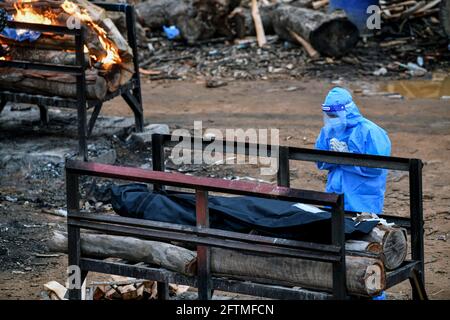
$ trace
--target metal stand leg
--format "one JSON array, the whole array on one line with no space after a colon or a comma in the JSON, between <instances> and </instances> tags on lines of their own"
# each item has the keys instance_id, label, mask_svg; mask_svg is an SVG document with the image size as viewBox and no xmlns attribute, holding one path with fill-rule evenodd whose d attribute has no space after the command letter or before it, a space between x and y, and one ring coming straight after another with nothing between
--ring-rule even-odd
<instances>
[{"instance_id":1,"label":"metal stand leg","mask_svg":"<svg viewBox=\"0 0 450 320\"><path fill-rule=\"evenodd\" d=\"M144 119L143 118L143 111L141 103L135 95L130 92L125 92L122 96L126 102L130 107L134 114L135 118L136 131L138 132L142 132L143 130Z\"/></svg>"},{"instance_id":2,"label":"metal stand leg","mask_svg":"<svg viewBox=\"0 0 450 320\"><path fill-rule=\"evenodd\" d=\"M92 132L95 125L95 123L101 110L103 104L102 103L98 103L100 104L95 105L94 109L91 115L88 126L88 131L87 136L88 138L91 137Z\"/></svg>"},{"instance_id":3,"label":"metal stand leg","mask_svg":"<svg viewBox=\"0 0 450 320\"><path fill-rule=\"evenodd\" d=\"M70 173L66 171L66 188L67 200L68 222L67 228L68 232L68 264L70 269L74 274L69 275L69 279L74 281L69 281L69 285L77 285L69 290L69 299L74 300L81 300L82 296L81 293L81 289L85 276L86 278L87 272L82 271L80 267L81 252L80 231L79 227L71 226L69 223L71 213L78 213L80 208L79 203L79 181L78 176ZM81 277L78 280L77 277Z\"/></svg>"},{"instance_id":4,"label":"metal stand leg","mask_svg":"<svg viewBox=\"0 0 450 320\"><path fill-rule=\"evenodd\" d=\"M40 120L42 125L47 126L49 124L49 120L48 109L47 107L42 105L38 105L40 112Z\"/></svg>"},{"instance_id":5,"label":"metal stand leg","mask_svg":"<svg viewBox=\"0 0 450 320\"><path fill-rule=\"evenodd\" d=\"M332 244L341 247L341 252L340 261L333 263L332 269L333 273L333 295L334 299L341 300L347 299L346 272L345 248L344 219L344 195L339 196L339 201L338 205L333 208L332 213Z\"/></svg>"},{"instance_id":6,"label":"metal stand leg","mask_svg":"<svg viewBox=\"0 0 450 320\"><path fill-rule=\"evenodd\" d=\"M210 249L208 246L197 246L197 263L198 299L201 300L211 300L213 291L211 276ZM208 228L209 226L208 194L206 191L196 190L196 211L197 227L204 227Z\"/></svg>"},{"instance_id":7,"label":"metal stand leg","mask_svg":"<svg viewBox=\"0 0 450 320\"><path fill-rule=\"evenodd\" d=\"M168 300L170 299L169 294L169 287L167 282L157 282L157 286L158 300Z\"/></svg>"},{"instance_id":8,"label":"metal stand leg","mask_svg":"<svg viewBox=\"0 0 450 320\"><path fill-rule=\"evenodd\" d=\"M411 254L412 260L419 261L418 272L416 275L420 277L420 282L425 284L424 273L424 263L425 259L424 244L424 231L423 208L422 170L423 164L420 159L411 159L410 162L409 180L410 192L410 201L411 223ZM422 298L420 296L416 296L417 292L413 289L413 299L417 300Z\"/></svg>"},{"instance_id":9,"label":"metal stand leg","mask_svg":"<svg viewBox=\"0 0 450 320\"><path fill-rule=\"evenodd\" d=\"M85 161L89 160L88 159L87 144L87 137L86 126L87 118L86 105L85 103L78 105L78 127L79 149L79 156Z\"/></svg>"},{"instance_id":10,"label":"metal stand leg","mask_svg":"<svg viewBox=\"0 0 450 320\"><path fill-rule=\"evenodd\" d=\"M135 35L136 33L136 19L135 10L133 6L127 6L125 13L126 17L127 35L129 46L131 47L133 54L134 74L132 80L134 84L134 87L131 92L127 92L122 95L125 100L128 104L132 110L135 116L136 132L142 132L143 130L144 119L143 118L143 105L142 100L140 79L138 57L137 44Z\"/></svg>"},{"instance_id":11,"label":"metal stand leg","mask_svg":"<svg viewBox=\"0 0 450 320\"><path fill-rule=\"evenodd\" d=\"M85 70L86 64L84 58L84 39L85 29L83 26L80 30L80 33L75 35L76 55L76 64L84 70L76 76L78 109L77 111L78 123L79 149L79 155L84 161L88 161L87 144L87 133L86 129L87 121L87 110L86 87L86 79Z\"/></svg>"},{"instance_id":12,"label":"metal stand leg","mask_svg":"<svg viewBox=\"0 0 450 320\"><path fill-rule=\"evenodd\" d=\"M285 147L279 147L278 165L277 178L277 182L278 186L289 187L290 187L290 183L289 162L289 149Z\"/></svg>"},{"instance_id":13,"label":"metal stand leg","mask_svg":"<svg viewBox=\"0 0 450 320\"><path fill-rule=\"evenodd\" d=\"M422 278L423 278L418 270L413 270L409 278L413 293L413 299L416 300L428 300L428 298Z\"/></svg>"},{"instance_id":14,"label":"metal stand leg","mask_svg":"<svg viewBox=\"0 0 450 320\"><path fill-rule=\"evenodd\" d=\"M5 99L1 98L0 99L0 115L7 103L7 101Z\"/></svg>"},{"instance_id":15,"label":"metal stand leg","mask_svg":"<svg viewBox=\"0 0 450 320\"><path fill-rule=\"evenodd\" d=\"M82 296L81 287L83 282L81 269L80 266L81 249L80 240L80 232L79 228L68 226L68 250L69 266L76 273L68 276L74 277L74 283L68 283L74 285L78 282L78 286L73 288L69 289L69 300L81 300ZM79 281L77 281L76 277L80 277ZM78 267L79 270L73 269ZM77 271L81 271L78 274Z\"/></svg>"}]
</instances>

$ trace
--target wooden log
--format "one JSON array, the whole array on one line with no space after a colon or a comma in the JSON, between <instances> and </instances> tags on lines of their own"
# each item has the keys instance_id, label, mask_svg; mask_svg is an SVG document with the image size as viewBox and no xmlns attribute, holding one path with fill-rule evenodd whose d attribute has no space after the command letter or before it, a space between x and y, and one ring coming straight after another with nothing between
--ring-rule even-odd
<instances>
[{"instance_id":1,"label":"wooden log","mask_svg":"<svg viewBox=\"0 0 450 320\"><path fill-rule=\"evenodd\" d=\"M75 52L72 52L60 50L48 50L36 49L30 50L26 48L22 47L12 47L10 50L8 55L15 60L27 61L36 62L46 63L51 62L52 64L69 65L76 65L76 56ZM88 54L85 54L85 61L89 62L89 58Z\"/></svg>"},{"instance_id":2,"label":"wooden log","mask_svg":"<svg viewBox=\"0 0 450 320\"><path fill-rule=\"evenodd\" d=\"M144 26L153 29L162 29L163 26L175 25L180 31L181 37L190 44L194 44L199 41L211 38L214 36L220 36L231 37L232 32L227 22L227 18L229 14L237 5L239 1L233 0L154 0L142 2L136 6L138 21Z\"/></svg>"},{"instance_id":3,"label":"wooden log","mask_svg":"<svg viewBox=\"0 0 450 320\"><path fill-rule=\"evenodd\" d=\"M357 240L347 240L345 243L346 250L351 251L363 252L367 252L377 254L382 254L382 248L381 244L377 242L373 242Z\"/></svg>"},{"instance_id":4,"label":"wooden log","mask_svg":"<svg viewBox=\"0 0 450 320\"><path fill-rule=\"evenodd\" d=\"M42 71L12 68L0 68L0 86L4 89L15 91L27 92L31 94L37 94L76 98L76 77L69 74L61 74L53 72ZM86 78L87 98L90 99L100 100L104 98L107 92L107 84L105 78L98 76L97 70L93 69L88 69Z\"/></svg>"},{"instance_id":5,"label":"wooden log","mask_svg":"<svg viewBox=\"0 0 450 320\"><path fill-rule=\"evenodd\" d=\"M311 44L313 48L323 55L337 57L343 56L355 47L359 39L359 32L356 26L346 18L345 14L338 12L334 12L330 14L325 13L311 9L296 7L288 5L280 5L273 11L272 18L273 26L275 31L281 38L292 41L294 40L289 31L293 31Z\"/></svg>"},{"instance_id":6,"label":"wooden log","mask_svg":"<svg viewBox=\"0 0 450 320\"><path fill-rule=\"evenodd\" d=\"M256 36L256 31L255 26L252 15L251 9L246 8L242 7L238 7L233 10L228 17L228 21L232 27L234 35L238 38L243 38L247 36ZM264 6L259 8L259 12L265 34L273 34L274 32L272 24L272 16L273 6Z\"/></svg>"},{"instance_id":7,"label":"wooden log","mask_svg":"<svg viewBox=\"0 0 450 320\"><path fill-rule=\"evenodd\" d=\"M316 10L321 8L329 4L329 0L317 0L319 1L314 1L312 4L313 9L315 9Z\"/></svg>"},{"instance_id":8,"label":"wooden log","mask_svg":"<svg viewBox=\"0 0 450 320\"><path fill-rule=\"evenodd\" d=\"M273 281L292 286L301 286L321 290L330 291L332 287L332 264L314 261L291 258L277 257L244 253L216 248L211 249L211 266L213 274L241 279L253 279L260 282ZM85 234L81 235L81 248L84 255L93 256L102 258L115 257L137 262L143 261L148 263L155 264L167 269L190 275L195 275L196 256L195 252L179 247L164 243L143 240L127 237L91 234ZM385 288L385 277L383 263L378 259L355 256L346 257L347 265L347 279L349 292L358 295L376 295ZM67 252L67 234L56 232L48 244L51 251L62 252ZM366 244L366 249L371 246Z\"/></svg>"},{"instance_id":9,"label":"wooden log","mask_svg":"<svg viewBox=\"0 0 450 320\"><path fill-rule=\"evenodd\" d=\"M448 37L449 41L450 39L450 0L444 0L441 2L440 13L440 21L443 28Z\"/></svg>"},{"instance_id":10,"label":"wooden log","mask_svg":"<svg viewBox=\"0 0 450 320\"><path fill-rule=\"evenodd\" d=\"M10 47L20 47L32 49L45 50L73 50L75 47L75 43L72 36L67 36L54 35L50 36L46 35L41 35L41 37L34 42L24 41L20 42L7 38L0 36L0 41Z\"/></svg>"},{"instance_id":11,"label":"wooden log","mask_svg":"<svg viewBox=\"0 0 450 320\"><path fill-rule=\"evenodd\" d=\"M204 20L198 15L198 11L194 6L193 0L155 0L151 1L144 1L136 6L136 11L138 20L142 25L151 29L161 29L164 25L168 26L173 25L177 26L180 31L181 35L188 43L192 44L199 40L211 37L216 31L211 25L208 20Z\"/></svg>"},{"instance_id":12,"label":"wooden log","mask_svg":"<svg viewBox=\"0 0 450 320\"><path fill-rule=\"evenodd\" d=\"M396 227L391 227L379 224L367 235L360 237L361 240L371 242L375 242L380 243L382 247L384 266L385 264L386 269L391 270L398 268L404 261L407 255L408 248L407 243L406 230L402 228Z\"/></svg>"},{"instance_id":13,"label":"wooden log","mask_svg":"<svg viewBox=\"0 0 450 320\"><path fill-rule=\"evenodd\" d=\"M241 279L252 279L263 282L270 280L282 283L286 285L297 286L324 291L331 291L332 287L332 265L329 263L307 260L291 258L284 258L243 253L231 250L226 250L217 248L213 248L211 252L211 269L213 274ZM379 294L386 287L385 274L382 260L364 257L346 256L346 267L347 271L346 278L348 291L352 294L366 296L373 296Z\"/></svg>"},{"instance_id":14,"label":"wooden log","mask_svg":"<svg viewBox=\"0 0 450 320\"><path fill-rule=\"evenodd\" d=\"M196 264L195 266L196 253L184 248L161 242L142 240L130 237L126 237L98 234L83 233L81 239L81 249L83 255L97 257L101 258L114 257L125 259L129 261L139 262L143 262L155 265L187 275L194 275L196 272ZM51 251L58 252L67 252L67 233L55 232L53 236L48 242L48 246Z\"/></svg>"}]
</instances>

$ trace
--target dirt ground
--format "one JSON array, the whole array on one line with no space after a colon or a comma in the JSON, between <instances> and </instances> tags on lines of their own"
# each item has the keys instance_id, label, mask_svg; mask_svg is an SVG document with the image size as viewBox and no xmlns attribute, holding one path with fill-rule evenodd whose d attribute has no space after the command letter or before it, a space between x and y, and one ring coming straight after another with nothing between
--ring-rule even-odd
<instances>
[{"instance_id":1,"label":"dirt ground","mask_svg":"<svg viewBox=\"0 0 450 320\"><path fill-rule=\"evenodd\" d=\"M143 81L143 94L146 123L167 123L172 130L178 128L193 129L194 121L203 120L203 128L231 129L238 128L276 128L280 130L280 144L312 148L322 124L320 107L326 92L334 85L329 81L305 80L233 82L224 87L207 89L202 81L197 83L176 81L168 82L153 82ZM425 162L423 184L424 196L426 270L426 286L431 299L450 299L450 268L449 264L450 204L450 100L438 99L394 99L383 96L363 96L361 91L368 86L373 87L382 83L363 84L355 82L341 84L355 90L355 100L364 116L386 129L392 142L392 156L419 158ZM54 280L64 283L67 256L63 255L56 257L43 257L38 255L46 252L44 243L52 230L60 228L65 219L43 213L36 205L23 202L0 201L0 299L39 299L44 282ZM389 172L385 208L386 213L404 216L409 212L407 176L399 172ZM317 170L312 163L291 163L292 186L323 191L326 174ZM131 115L124 103L117 99L102 110L104 114L119 116ZM1 182L0 195L20 194L14 178ZM390 290L401 299L410 295L409 285L403 284ZM241 175L249 175L255 172L244 167L236 170ZM36 197L45 199L46 188L36 191ZM275 177L265 176L260 178L272 182ZM27 181L25 185L33 186L33 181Z\"/></svg>"}]
</instances>

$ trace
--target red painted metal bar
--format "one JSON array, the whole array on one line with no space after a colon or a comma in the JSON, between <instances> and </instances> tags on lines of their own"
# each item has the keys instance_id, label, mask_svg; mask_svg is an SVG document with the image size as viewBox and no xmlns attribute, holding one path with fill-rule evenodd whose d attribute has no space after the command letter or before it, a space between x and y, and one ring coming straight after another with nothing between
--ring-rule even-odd
<instances>
[{"instance_id":1,"label":"red painted metal bar","mask_svg":"<svg viewBox=\"0 0 450 320\"><path fill-rule=\"evenodd\" d=\"M302 203L329 206L335 206L338 202L338 195L328 193L280 187L265 183L256 183L240 181L232 181L210 178L187 176L183 174L175 173L156 172L138 168L126 167L78 161L69 159L66 163L66 172L82 175L86 175L148 183L159 183L171 186L216 192L223 192L225 193L277 199L291 201L301 201Z\"/></svg>"},{"instance_id":2,"label":"red painted metal bar","mask_svg":"<svg viewBox=\"0 0 450 320\"><path fill-rule=\"evenodd\" d=\"M198 280L198 288L199 292L198 296L199 300L210 300L212 295L211 265L210 264L210 248L207 246L197 246L197 264L198 272L197 270ZM200 228L204 227L209 228L208 191L196 190L196 213L197 227Z\"/></svg>"}]
</instances>

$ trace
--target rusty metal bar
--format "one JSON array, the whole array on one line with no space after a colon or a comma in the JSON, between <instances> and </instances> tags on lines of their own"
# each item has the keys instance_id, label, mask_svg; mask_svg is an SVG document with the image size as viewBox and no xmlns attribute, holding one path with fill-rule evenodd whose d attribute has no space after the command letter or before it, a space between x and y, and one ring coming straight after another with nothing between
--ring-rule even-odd
<instances>
[{"instance_id":1,"label":"rusty metal bar","mask_svg":"<svg viewBox=\"0 0 450 320\"><path fill-rule=\"evenodd\" d=\"M128 167L124 167L95 163L90 163L73 160L66 161L66 170L82 175L87 175L108 178L137 181L147 183L158 183L172 186L195 189L202 189L214 192L222 192L231 194L235 194L294 201L300 201L307 204L330 206L334 205L338 199L338 195L329 193L280 187L265 183L254 183L242 181L232 181L210 178L188 176L177 173L153 172L144 169Z\"/></svg>"},{"instance_id":2,"label":"rusty metal bar","mask_svg":"<svg viewBox=\"0 0 450 320\"><path fill-rule=\"evenodd\" d=\"M425 258L424 249L424 232L423 209L422 171L423 163L418 159L411 159L410 162L411 165L409 177L410 197L410 208L411 230L411 253L412 259L420 262L420 264L417 268L417 275L422 283L425 283L424 273L424 262ZM417 290L413 290L413 299L419 299L418 292Z\"/></svg>"},{"instance_id":3,"label":"rusty metal bar","mask_svg":"<svg viewBox=\"0 0 450 320\"><path fill-rule=\"evenodd\" d=\"M333 277L333 296L337 299L341 300L347 298L346 277L345 240L345 236L344 229L345 231L344 218L344 195L340 195L337 204L333 207L332 214L332 244L336 246L340 247L339 261L333 263L333 269L332 267Z\"/></svg>"},{"instance_id":4,"label":"rusty metal bar","mask_svg":"<svg viewBox=\"0 0 450 320\"><path fill-rule=\"evenodd\" d=\"M218 239L244 242L254 244L261 244L271 246L275 245L279 247L294 249L299 250L301 249L320 252L322 254L335 254L341 252L338 246L293 240L256 235L246 234L236 232L207 228L199 228L191 226L148 220L116 216L110 216L88 213L71 213L71 218L79 220L113 224L127 226L152 229L162 231L182 232L190 237L214 237Z\"/></svg>"},{"instance_id":5,"label":"rusty metal bar","mask_svg":"<svg viewBox=\"0 0 450 320\"><path fill-rule=\"evenodd\" d=\"M409 171L409 159L405 158L384 156L365 154L346 153L304 148L290 147L286 147L289 151L289 160L298 160L312 162L318 162L316 161L345 165L352 165L365 167L380 168L404 171ZM191 141L191 148L198 146L207 147L212 141L202 140L202 138L164 135L165 146L174 146L181 141ZM250 149L258 150L258 156L261 150L268 150L267 154L261 154L261 156L276 157L277 154L271 155L272 146L268 145L247 143L239 143L234 141L234 150L227 150L227 152L236 154L240 150L244 150L247 155ZM215 143L222 143L225 151L227 143L233 145L233 141L215 140ZM238 144L241 148L236 148ZM279 146L274 146L275 150Z\"/></svg>"},{"instance_id":6,"label":"rusty metal bar","mask_svg":"<svg viewBox=\"0 0 450 320\"><path fill-rule=\"evenodd\" d=\"M197 246L197 260L198 290L199 294L198 296L199 300L210 300L212 296L211 266L211 262L210 257L211 254L209 246ZM202 227L209 228L210 221L209 223L208 197L208 192L201 190L196 190L196 212L197 228L201 229Z\"/></svg>"},{"instance_id":7,"label":"rusty metal bar","mask_svg":"<svg viewBox=\"0 0 450 320\"><path fill-rule=\"evenodd\" d=\"M68 231L68 265L80 267L81 252L80 233L80 229L77 227L68 225L67 229ZM79 183L77 175L66 172L66 182L67 204L67 210L69 215L73 212L78 212L80 208L79 207ZM81 288L73 288L69 290L69 298L73 300L81 300Z\"/></svg>"}]
</instances>

